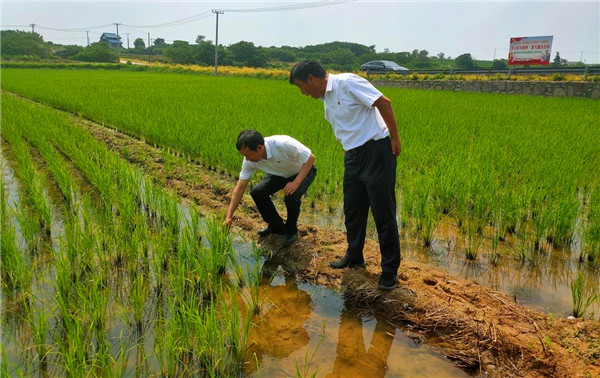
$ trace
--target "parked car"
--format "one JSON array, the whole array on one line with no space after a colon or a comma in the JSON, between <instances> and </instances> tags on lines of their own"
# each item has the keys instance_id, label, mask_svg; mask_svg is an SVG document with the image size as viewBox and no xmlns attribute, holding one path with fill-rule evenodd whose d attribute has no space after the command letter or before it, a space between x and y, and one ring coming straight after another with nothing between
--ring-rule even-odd
<instances>
[{"instance_id":1,"label":"parked car","mask_svg":"<svg viewBox=\"0 0 600 378\"><path fill-rule=\"evenodd\" d=\"M376 60L374 61L370 61L360 66L360 71L377 72L391 72L407 74L409 69L403 67L392 61L380 60Z\"/></svg>"}]
</instances>

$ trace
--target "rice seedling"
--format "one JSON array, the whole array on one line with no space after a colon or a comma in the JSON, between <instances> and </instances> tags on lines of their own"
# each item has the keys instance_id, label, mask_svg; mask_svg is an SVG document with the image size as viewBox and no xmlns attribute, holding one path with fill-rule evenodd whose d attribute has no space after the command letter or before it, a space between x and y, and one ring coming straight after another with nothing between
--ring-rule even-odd
<instances>
[{"instance_id":1,"label":"rice seedling","mask_svg":"<svg viewBox=\"0 0 600 378\"><path fill-rule=\"evenodd\" d=\"M43 307L33 308L34 304L33 301L26 302L24 307L25 317L30 327L37 356L40 365L39 370L46 371L47 357L48 353L50 352L47 345L47 336L49 332L49 317Z\"/></svg>"},{"instance_id":2,"label":"rice seedling","mask_svg":"<svg viewBox=\"0 0 600 378\"><path fill-rule=\"evenodd\" d=\"M223 221L222 217L217 217L213 215L206 219L206 231L205 233L207 241L209 244L209 252L206 258L206 262L210 265L209 271L216 273L220 275L225 274L225 269L229 261L232 261L234 258L232 238L231 234L222 228L221 225Z\"/></svg>"},{"instance_id":3,"label":"rice seedling","mask_svg":"<svg viewBox=\"0 0 600 378\"><path fill-rule=\"evenodd\" d=\"M464 198L472 198L473 217L480 217L482 227L487 223L490 209L499 207L502 211L506 231L514 233L527 214L543 214L538 208L543 203L553 215L552 226L544 233L545 217L538 220L538 229L530 238L549 237L557 247L568 246L577 212L570 204L577 202L576 187L597 182L592 162L599 160L598 151L591 148L600 142L593 125L599 113L585 99L527 98L468 93L422 92L383 87L386 95L399 107L413 107L420 112L396 111L404 147L399 164L399 197L410 205L410 193L402 193L425 182L422 192L438 199L435 212L455 215L460 226L466 218ZM228 77L214 78L147 72L125 72L34 70L9 68L5 70L3 85L6 89L110 125L165 149L190 157L215 170L236 175L240 160L231 145L239 130L228 125L251 124L265 134L284 133L292 135L310 147L319 159L320 180L309 196L323 199L332 214L341 204L341 151L322 116L319 104L306 100L279 81ZM533 122L540 127L530 128L523 120L524 114L545 114ZM430 239L436 217L425 217L426 223L425 239ZM95 99L109 87L114 96L96 101L82 101L78 99ZM161 102L171 111L158 113L156 108L144 104ZM239 90L234 110L229 100L231 88ZM120 105L131 96L140 99L122 111ZM407 221L412 210L402 204L402 219ZM205 111L190 107L188 103L205 104ZM577 159L577 155L586 156L582 164L569 164ZM276 107L281 111L275 113L263 111ZM201 100L210 93L210 104ZM542 138L548 142L542 144L534 142ZM260 96L268 92L276 96Z\"/></svg>"},{"instance_id":4,"label":"rice seedling","mask_svg":"<svg viewBox=\"0 0 600 378\"><path fill-rule=\"evenodd\" d=\"M24 189L25 196L37 217L41 234L49 238L51 235L51 226L52 222L51 205L44 191L44 180L40 174L35 170L35 165L30 155L29 148L23 140L20 134L9 124L2 127L2 135L10 144L17 162L16 173Z\"/></svg>"},{"instance_id":5,"label":"rice seedling","mask_svg":"<svg viewBox=\"0 0 600 378\"><path fill-rule=\"evenodd\" d=\"M584 316L587 310L592 304L600 299L600 293L597 292L597 287L595 288L586 285L585 275L580 271L577 272L577 277L571 281L570 285L573 302L572 316L576 318L580 318Z\"/></svg>"},{"instance_id":6,"label":"rice seedling","mask_svg":"<svg viewBox=\"0 0 600 378\"><path fill-rule=\"evenodd\" d=\"M24 293L24 296L17 296L26 302L28 295L28 291L33 278L33 269L27 255L19 246L17 230L14 225L14 221L12 213L12 209L8 207L8 197L5 185L4 174L4 169L2 169L2 177L0 178L1 206L0 232L2 236L0 239L0 273L1 277L0 284L3 290L11 294L11 296ZM22 229L28 230L27 224L21 223ZM24 214L24 220L31 219ZM37 229L37 225L34 220L33 227ZM19 206L22 210L23 205ZM32 234L36 233L33 230Z\"/></svg>"},{"instance_id":7,"label":"rice seedling","mask_svg":"<svg viewBox=\"0 0 600 378\"><path fill-rule=\"evenodd\" d=\"M253 242L253 250L252 255L254 260L248 272L248 287L250 291L250 295L247 302L247 306L252 309L252 312L257 316L260 312L260 308L261 304L260 299L260 285L262 281L263 277L263 263L262 256L263 252L262 249L257 246Z\"/></svg>"},{"instance_id":8,"label":"rice seedling","mask_svg":"<svg viewBox=\"0 0 600 378\"><path fill-rule=\"evenodd\" d=\"M594 267L600 266L600 189L595 189L590 194L589 199L588 218L587 222L583 222L583 244L581 250L580 261L587 261Z\"/></svg>"}]
</instances>

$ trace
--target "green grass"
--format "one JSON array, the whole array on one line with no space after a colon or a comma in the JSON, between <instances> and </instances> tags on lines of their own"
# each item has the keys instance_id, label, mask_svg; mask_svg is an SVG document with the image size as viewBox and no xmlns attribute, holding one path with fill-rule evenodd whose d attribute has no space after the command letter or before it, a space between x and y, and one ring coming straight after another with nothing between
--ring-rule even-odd
<instances>
[{"instance_id":1,"label":"green grass","mask_svg":"<svg viewBox=\"0 0 600 378\"><path fill-rule=\"evenodd\" d=\"M1 185L2 203L2 281L3 319L10 316L22 319L20 326L3 327L2 347L11 346L11 357L3 361L10 375L44 374L82 376L121 376L133 369L128 361L134 352L139 360L133 368L142 375L162 372L166 375L194 374L237 375L241 370L252 326L253 305L237 307L244 295L225 273L234 253L230 235L215 224L206 231L207 245L201 244L205 233L200 227L198 208L188 208L185 217L176 195L156 186L113 152L90 136L67 115L45 106L2 93L3 156L6 147L18 152L6 162L17 166L15 174L25 184L18 194L22 199L16 211L5 204L8 194L4 177ZM56 182L64 201L48 205L51 215L62 211L56 245L28 255L28 248L18 244L15 222L21 230L32 219L37 220L47 210L22 196L42 193ZM90 201L87 196L76 196L81 200L72 202L73 194L82 192L65 167L67 158L91 184L99 201ZM42 181L37 178L40 166L47 166L53 177ZM146 352L143 345L151 341L160 346ZM248 290L253 290L257 282L248 280ZM32 233L43 228L35 221ZM39 151L41 161L30 158ZM168 347L177 348L173 354L168 354ZM18 210L28 203L28 209ZM32 275L36 264L40 268Z\"/></svg>"},{"instance_id":2,"label":"green grass","mask_svg":"<svg viewBox=\"0 0 600 378\"><path fill-rule=\"evenodd\" d=\"M527 232L537 247L544 237L557 248L569 248L573 240L574 228L583 215L588 230L597 230L598 218L590 215L581 199L600 188L600 178L596 170L600 162L600 133L597 126L600 111L595 100L586 99L443 92L380 88L393 101L403 147L398 166L398 196L405 224L410 221L422 235L425 243L430 245L440 214L451 215L459 225L476 222L479 228L496 223L503 224L502 233ZM343 168L342 149L324 118L322 102L302 96L298 89L282 81L142 72L120 72L92 70L3 69L3 89L80 115L201 161L208 167L236 176L240 168L241 158L233 145L241 129L254 128L266 135L289 134L310 147L317 157L319 176L308 194L314 199L322 199L332 211L340 205ZM534 223L536 228L524 227L523 223ZM466 237L473 234L463 227Z\"/></svg>"}]
</instances>

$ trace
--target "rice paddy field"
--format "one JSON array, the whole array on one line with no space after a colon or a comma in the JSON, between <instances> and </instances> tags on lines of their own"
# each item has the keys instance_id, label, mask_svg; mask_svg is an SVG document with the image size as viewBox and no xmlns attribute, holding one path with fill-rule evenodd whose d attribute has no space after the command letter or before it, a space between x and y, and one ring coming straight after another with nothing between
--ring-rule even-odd
<instances>
[{"instance_id":1,"label":"rice paddy field","mask_svg":"<svg viewBox=\"0 0 600 378\"><path fill-rule=\"evenodd\" d=\"M72 121L72 113L202 164L206 169L237 177L241 161L234 140L242 129L256 129L265 135L288 134L310 147L317 158L318 175L303 206L313 223L341 228L343 153L323 115L323 103L301 95L298 89L283 80L168 73L4 68L2 72L2 259L2 373L9 376L48 373L52 375L164 375L169 376L312 375L317 364L328 366L318 349L333 350L343 334L357 336L349 311L336 295L312 286L294 287L292 298L303 297L294 314L285 315L287 327L300 330L302 360L267 348L258 353L251 348L252 340L267 332L257 320L270 312L264 294L297 284L277 276L277 266L262 270L269 262L261 248L220 228L220 213L207 218L200 217L201 204L185 207L174 192L157 184ZM457 274L519 298L528 305L551 314L599 319L600 229L600 110L598 100L423 91L379 88L393 102L403 148L398 161L397 198L404 257L444 267ZM379 374L432 374L449 369L437 354L424 353L409 373L390 361ZM371 319L362 323L375 335L395 335L383 350L411 349L409 339L384 324L386 319ZM340 326L324 315L338 311ZM292 324L304 312L309 325ZM346 365L345 374L358 374ZM456 377L468 373L453 369ZM337 335L324 330L337 328Z\"/></svg>"}]
</instances>

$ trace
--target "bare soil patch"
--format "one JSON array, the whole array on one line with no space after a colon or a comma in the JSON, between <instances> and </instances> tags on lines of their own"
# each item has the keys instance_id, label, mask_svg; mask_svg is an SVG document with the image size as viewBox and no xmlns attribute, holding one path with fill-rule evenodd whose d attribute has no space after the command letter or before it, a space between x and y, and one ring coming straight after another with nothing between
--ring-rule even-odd
<instances>
[{"instance_id":1,"label":"bare soil patch","mask_svg":"<svg viewBox=\"0 0 600 378\"><path fill-rule=\"evenodd\" d=\"M440 269L419 263L402 261L398 289L386 293L376 288L380 271L380 255L376 241L368 240L365 247L366 268L337 270L329 268L328 261L343 257L346 247L346 239L343 232L327 227L305 225L300 227L300 240L289 248L281 248L279 238L272 236L259 240L272 254L272 259L279 261L289 270L296 272L300 279L342 290L347 301L359 308L387 318L410 328L461 366L487 373L491 376L564 377L600 377L600 322L588 320L568 320L533 311L517 304L506 295L449 274ZM75 117L96 139L102 141L163 185L176 190L182 200L197 203L205 214L226 212L236 179L206 169L199 164L180 156L176 156L115 131ZM255 231L263 226L251 198L246 196L236 214L234 231L255 240Z\"/></svg>"}]
</instances>

